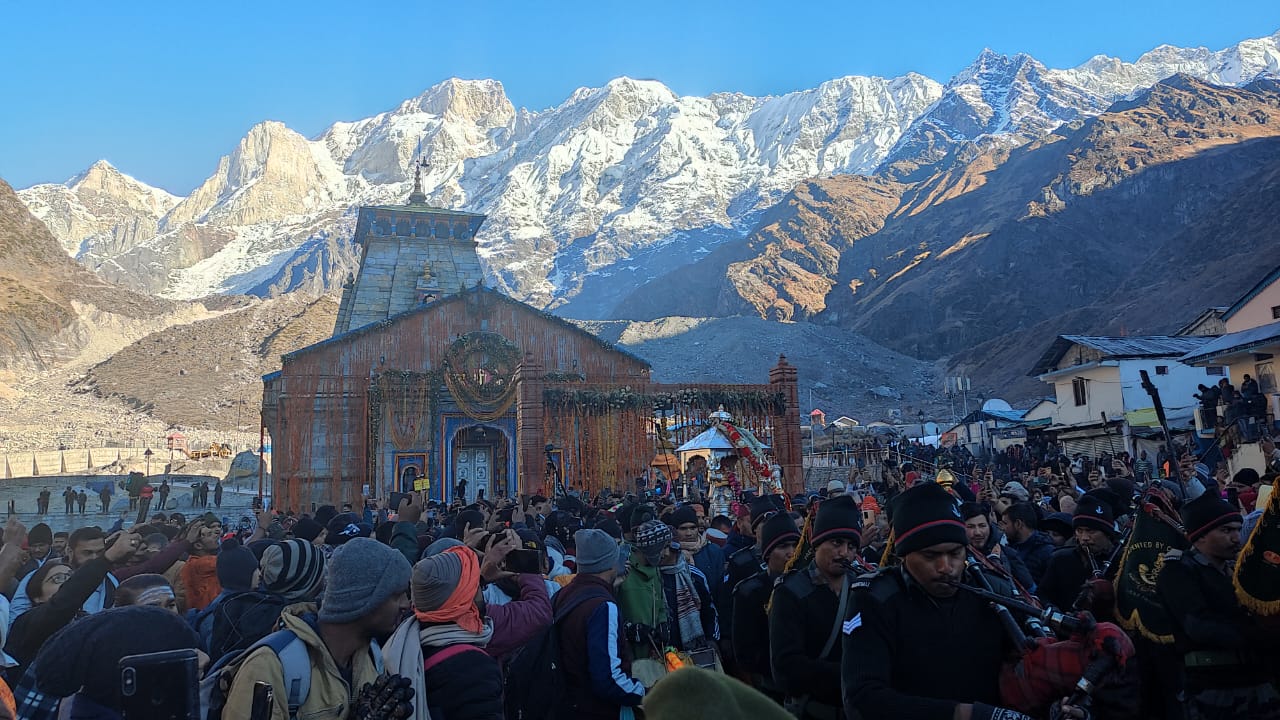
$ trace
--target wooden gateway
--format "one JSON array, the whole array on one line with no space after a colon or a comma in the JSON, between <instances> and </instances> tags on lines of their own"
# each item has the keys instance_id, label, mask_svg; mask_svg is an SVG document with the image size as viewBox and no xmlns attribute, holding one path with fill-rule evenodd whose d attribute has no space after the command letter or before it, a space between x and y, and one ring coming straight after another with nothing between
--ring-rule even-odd
<instances>
[{"instance_id":1,"label":"wooden gateway","mask_svg":"<svg viewBox=\"0 0 1280 720\"><path fill-rule=\"evenodd\" d=\"M651 473L652 463L708 427L721 406L771 449L789 493L802 489L796 369L781 358L764 385L653 384L648 363L571 323L483 286L475 234L485 216L429 207L415 180L415 192L405 206L361 207L354 240L363 246L360 273L345 284L334 336L282 357L282 370L264 377L262 420L273 446L272 506L285 510L309 510L313 504L357 503L363 494L385 498L392 490L425 489L438 501L553 491L551 478L560 476L569 490L634 489L636 480Z\"/></svg>"}]
</instances>

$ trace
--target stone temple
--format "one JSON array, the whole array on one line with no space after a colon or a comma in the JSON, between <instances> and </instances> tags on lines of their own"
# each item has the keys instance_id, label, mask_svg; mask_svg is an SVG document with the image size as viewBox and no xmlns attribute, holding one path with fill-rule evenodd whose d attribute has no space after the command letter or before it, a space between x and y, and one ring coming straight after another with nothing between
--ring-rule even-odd
<instances>
[{"instance_id":1,"label":"stone temple","mask_svg":"<svg viewBox=\"0 0 1280 720\"><path fill-rule=\"evenodd\" d=\"M281 370L264 377L262 423L273 444L273 507L303 511L313 504L354 502L400 490L423 489L440 502L570 490L631 489L637 477L650 476L676 446L703 431L721 405L769 449L772 459L744 448L740 476L767 474L770 462L779 465L787 488L797 492L801 483L799 421L795 368L780 359L766 385L657 384L651 381L649 364L576 325L486 287L476 236L485 216L430 206L416 179L407 204L360 207L353 240L361 246L361 268L345 283L333 337L283 356Z\"/></svg>"}]
</instances>

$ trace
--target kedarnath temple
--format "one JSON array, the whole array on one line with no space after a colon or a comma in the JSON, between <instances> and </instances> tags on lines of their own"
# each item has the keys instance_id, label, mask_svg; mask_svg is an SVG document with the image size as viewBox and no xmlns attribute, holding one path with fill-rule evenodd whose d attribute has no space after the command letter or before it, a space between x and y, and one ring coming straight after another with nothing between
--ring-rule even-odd
<instances>
[{"instance_id":1,"label":"kedarnath temple","mask_svg":"<svg viewBox=\"0 0 1280 720\"><path fill-rule=\"evenodd\" d=\"M748 485L770 481L796 493L802 485L796 370L781 357L764 385L656 384L645 361L568 322L485 286L475 238L485 216L430 206L417 178L406 205L360 207L354 239L362 247L360 271L344 285L337 321L331 338L282 356L282 369L264 377L263 425L273 444L273 507L304 510L312 503L358 502L362 494L385 498L390 491L424 489L438 501L566 490L634 489L637 477L674 479L694 459L681 449L710 429L730 447L726 461L710 468L710 480ZM708 472L704 456L697 472Z\"/></svg>"}]
</instances>

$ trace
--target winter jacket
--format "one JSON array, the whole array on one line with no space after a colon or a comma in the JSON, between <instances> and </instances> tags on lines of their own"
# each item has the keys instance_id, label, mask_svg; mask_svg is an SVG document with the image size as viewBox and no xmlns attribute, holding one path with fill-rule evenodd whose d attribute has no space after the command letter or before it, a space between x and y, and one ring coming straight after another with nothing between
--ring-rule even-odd
<instances>
[{"instance_id":1,"label":"winter jacket","mask_svg":"<svg viewBox=\"0 0 1280 720\"><path fill-rule=\"evenodd\" d=\"M320 636L315 623L316 605L307 603L287 607L281 618L284 627L293 631L306 644L312 667L310 689L297 717L309 720L345 720L351 712L350 702L353 686L357 689L375 681L378 675L373 647L356 653L352 662L350 686L346 681ZM285 688L282 665L273 650L263 647L249 655L235 676L227 695L223 718L250 718L253 699L254 682L268 682L274 688ZM275 692L272 720L289 720L287 692Z\"/></svg>"},{"instance_id":2,"label":"winter jacket","mask_svg":"<svg viewBox=\"0 0 1280 720\"><path fill-rule=\"evenodd\" d=\"M425 676L426 700L432 720L504 720L503 687L501 672L497 661L484 652L467 650L456 654L434 665ZM423 647L424 662L429 661L433 654L445 648Z\"/></svg>"},{"instance_id":3,"label":"winter jacket","mask_svg":"<svg viewBox=\"0 0 1280 720\"><path fill-rule=\"evenodd\" d=\"M216 568L217 559L216 555L189 556L181 572L181 578L188 609L204 610L221 592L221 587L217 579Z\"/></svg>"},{"instance_id":4,"label":"winter jacket","mask_svg":"<svg viewBox=\"0 0 1280 720\"><path fill-rule=\"evenodd\" d=\"M109 562L104 558L100 557L86 563L72 573L71 577L45 602L35 606L17 618L10 631L4 651L21 664L10 671L10 677L21 677L44 643L58 631L72 622L82 610L84 603L103 583L109 572Z\"/></svg>"},{"instance_id":5,"label":"winter jacket","mask_svg":"<svg viewBox=\"0 0 1280 720\"><path fill-rule=\"evenodd\" d=\"M411 566L417 563L420 558L421 551L419 547L418 536L416 524L406 521L399 521L394 525L389 545L400 552L409 561ZM366 517L372 513L366 510Z\"/></svg>"},{"instance_id":6,"label":"winter jacket","mask_svg":"<svg viewBox=\"0 0 1280 720\"><path fill-rule=\"evenodd\" d=\"M500 659L520 648L552 621L552 607L544 580L540 575L522 574L517 577L520 590L519 599L502 605L488 605L487 614L494 622L494 634L485 651L492 657Z\"/></svg>"},{"instance_id":7,"label":"winter jacket","mask_svg":"<svg viewBox=\"0 0 1280 720\"><path fill-rule=\"evenodd\" d=\"M555 606L557 611L584 597L577 606L560 620L559 629L562 668L564 673L566 716L586 720L613 720L619 717L620 708L637 706L643 701L645 686L630 676L630 656L623 641L621 616L615 601L611 583L595 575L578 575L556 598Z\"/></svg>"},{"instance_id":8,"label":"winter jacket","mask_svg":"<svg viewBox=\"0 0 1280 720\"><path fill-rule=\"evenodd\" d=\"M726 556L723 550L710 541L693 556L693 563L705 576L713 598L720 599L725 592L731 592L731 588L724 588L726 568Z\"/></svg>"},{"instance_id":9,"label":"winter jacket","mask_svg":"<svg viewBox=\"0 0 1280 720\"><path fill-rule=\"evenodd\" d=\"M1015 550L1025 565L1033 580L1038 584L1041 580L1048 566L1050 558L1056 548L1048 534L1042 531L1034 531L1023 541L1019 543L1010 542L1009 547Z\"/></svg>"}]
</instances>

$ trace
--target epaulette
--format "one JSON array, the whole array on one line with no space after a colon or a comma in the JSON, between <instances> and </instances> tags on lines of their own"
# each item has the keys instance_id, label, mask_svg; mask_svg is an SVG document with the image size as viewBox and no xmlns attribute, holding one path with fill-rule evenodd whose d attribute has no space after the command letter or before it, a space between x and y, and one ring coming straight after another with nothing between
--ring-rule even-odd
<instances>
[{"instance_id":1,"label":"epaulette","mask_svg":"<svg viewBox=\"0 0 1280 720\"><path fill-rule=\"evenodd\" d=\"M812 593L814 586L808 575L808 566L794 568L783 575L781 579L775 586L775 588L785 586L794 595L799 599L806 597Z\"/></svg>"},{"instance_id":2,"label":"epaulette","mask_svg":"<svg viewBox=\"0 0 1280 720\"><path fill-rule=\"evenodd\" d=\"M871 573L867 573L858 577L850 588L854 591L869 594L872 599L879 603L885 603L904 589L901 569L896 567L883 567Z\"/></svg>"}]
</instances>

